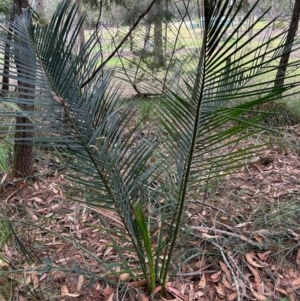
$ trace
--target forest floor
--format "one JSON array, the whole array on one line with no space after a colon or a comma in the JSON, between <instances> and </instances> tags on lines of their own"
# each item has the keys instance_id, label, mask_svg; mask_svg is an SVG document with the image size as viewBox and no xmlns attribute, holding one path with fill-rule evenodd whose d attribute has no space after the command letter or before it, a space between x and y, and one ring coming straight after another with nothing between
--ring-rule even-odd
<instances>
[{"instance_id":1,"label":"forest floor","mask_svg":"<svg viewBox=\"0 0 300 301\"><path fill-rule=\"evenodd\" d=\"M300 299L300 125L287 127L283 136L275 139L257 155L252 162L231 175L213 183L202 197L201 201L188 204L191 224L197 234L188 242L191 249L195 248L202 249L202 256L198 256L186 262L173 280L168 284L167 297L147 296L145 292L145 283L143 279L128 279L128 275L119 270L114 274L107 270L97 261L97 257L107 262L118 262L119 258L106 232L101 226L98 217L99 213L111 227L122 226L119 218L114 212L91 207L69 201L68 185L70 184L59 159L42 152L37 153L35 166L37 176L27 181L2 177L0 189L0 204L3 217L8 217L18 239L13 235L3 243L0 251L0 300L83 300L91 301L102 300L195 300L204 301L263 300L296 301ZM136 259L135 253L129 250L126 257ZM88 255L80 245L86 247L95 257ZM5 218L0 223L0 233L5 224ZM120 241L119 236L113 236L116 243Z\"/></svg>"}]
</instances>

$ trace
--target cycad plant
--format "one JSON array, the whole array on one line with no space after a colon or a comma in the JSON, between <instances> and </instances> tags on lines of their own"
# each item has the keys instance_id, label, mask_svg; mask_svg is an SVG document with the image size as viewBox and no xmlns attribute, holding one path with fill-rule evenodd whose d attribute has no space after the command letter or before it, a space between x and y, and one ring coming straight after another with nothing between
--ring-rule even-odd
<instances>
[{"instance_id":1,"label":"cycad plant","mask_svg":"<svg viewBox=\"0 0 300 301\"><path fill-rule=\"evenodd\" d=\"M3 57L5 42L11 45L10 57L12 66L9 76L11 80L10 93L0 101L31 105L32 110L22 111L2 111L1 116L29 117L31 124L29 130L34 134L26 138L38 146L54 147L74 158L64 162L70 171L69 178L77 184L72 188L81 192L75 200L112 211L117 214L123 226L114 229L104 228L109 235L116 232L127 241L126 248L134 250L139 260L140 269L133 271L122 255L123 249L113 241L113 245L123 261L119 264L134 277L146 280L147 291L151 294L159 284L164 289L169 278L177 273L175 261L189 247L181 241L188 239L189 224L186 204L191 200L199 200L206 186L215 178L221 177L243 164L243 160L252 156L259 147L255 145L249 148L239 148L238 143L243 139L262 130L258 123L265 114L255 109L259 105L269 101L275 101L279 95L295 93L296 83L289 80L281 87L273 87L274 72L277 67L277 59L281 56L285 41L285 31L273 36L268 32L273 20L256 30L251 39L261 37L260 42L249 48L248 32L253 30L266 14L261 15L250 27L246 27L247 19L257 6L257 1L241 21L236 21L243 1L234 2L227 0L204 0L199 8L201 29L195 32L198 36L192 58L188 52L181 54L186 64L179 64L183 61L171 55L172 64L165 77L156 78L155 85L163 91L157 113L156 135L143 135L143 123L132 126L131 120L135 114L135 104L124 105L119 97L123 88L114 81L114 71L104 66L95 73L102 53L96 50L97 34L92 36L77 55L73 51L83 20L74 25L76 7L65 1L58 8L47 26L31 25L31 10L24 10L22 16L15 15L12 26L13 40L7 40L4 26L0 51ZM33 98L20 97L15 85L15 79L28 83L28 92ZM24 61L18 68L23 68L23 73L12 68L16 56ZM186 25L186 20L181 20L182 27Z\"/></svg>"}]
</instances>

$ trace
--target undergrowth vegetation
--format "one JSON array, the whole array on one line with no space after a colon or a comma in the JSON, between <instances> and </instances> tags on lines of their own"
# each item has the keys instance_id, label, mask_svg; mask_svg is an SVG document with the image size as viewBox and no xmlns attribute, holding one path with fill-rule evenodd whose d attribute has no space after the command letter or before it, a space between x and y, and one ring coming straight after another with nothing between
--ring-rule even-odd
<instances>
[{"instance_id":1,"label":"undergrowth vegetation","mask_svg":"<svg viewBox=\"0 0 300 301\"><path fill-rule=\"evenodd\" d=\"M5 143L2 143L0 140L0 171L7 174L9 171L8 160L9 150L7 148Z\"/></svg>"}]
</instances>

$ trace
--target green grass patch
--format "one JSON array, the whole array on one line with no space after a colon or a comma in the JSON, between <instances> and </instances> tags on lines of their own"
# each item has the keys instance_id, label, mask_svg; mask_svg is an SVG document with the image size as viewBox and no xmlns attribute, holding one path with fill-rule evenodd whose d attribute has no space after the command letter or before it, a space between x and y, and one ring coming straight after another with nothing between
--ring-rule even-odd
<instances>
[{"instance_id":1,"label":"green grass patch","mask_svg":"<svg viewBox=\"0 0 300 301\"><path fill-rule=\"evenodd\" d=\"M1 219L0 220L0 249L3 249L4 245L8 243L10 243L9 242L11 238L11 234L12 234L8 221L4 218L3 218Z\"/></svg>"},{"instance_id":2,"label":"green grass patch","mask_svg":"<svg viewBox=\"0 0 300 301\"><path fill-rule=\"evenodd\" d=\"M9 154L9 148L7 143L3 143L0 139L0 172L4 173L8 173L9 171L9 166L8 162Z\"/></svg>"}]
</instances>

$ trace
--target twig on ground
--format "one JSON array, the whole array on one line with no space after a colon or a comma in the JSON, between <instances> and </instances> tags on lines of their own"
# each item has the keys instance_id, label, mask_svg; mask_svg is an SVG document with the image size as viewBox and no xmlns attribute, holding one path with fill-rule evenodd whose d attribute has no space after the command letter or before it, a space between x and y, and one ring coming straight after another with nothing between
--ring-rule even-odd
<instances>
[{"instance_id":1,"label":"twig on ground","mask_svg":"<svg viewBox=\"0 0 300 301\"><path fill-rule=\"evenodd\" d=\"M4 203L7 203L11 197L15 195L17 192L21 190L21 188L18 189L8 196L4 201Z\"/></svg>"},{"instance_id":2,"label":"twig on ground","mask_svg":"<svg viewBox=\"0 0 300 301\"><path fill-rule=\"evenodd\" d=\"M221 246L216 243L212 241L210 242L219 249L221 254L224 261L224 262L230 271L232 276L234 280L235 285L237 293L237 301L241 301L242 300L241 298L239 286L237 279L232 267L231 266L228 261L225 255L226 251ZM232 260L231 256L227 254L231 260L232 262Z\"/></svg>"},{"instance_id":3,"label":"twig on ground","mask_svg":"<svg viewBox=\"0 0 300 301\"><path fill-rule=\"evenodd\" d=\"M211 208L219 212L221 212L226 215L230 215L228 213L221 209L214 206L210 204L205 203L199 200L187 200L187 202L192 203L197 203L203 205L203 206Z\"/></svg>"},{"instance_id":4,"label":"twig on ground","mask_svg":"<svg viewBox=\"0 0 300 301\"><path fill-rule=\"evenodd\" d=\"M218 271L216 270L204 270L202 269L197 271L185 273L178 272L176 275L177 276L182 277L199 276L206 273L210 274L215 273Z\"/></svg>"},{"instance_id":5,"label":"twig on ground","mask_svg":"<svg viewBox=\"0 0 300 301\"><path fill-rule=\"evenodd\" d=\"M263 244L259 243L257 243L246 237L245 236L230 232L218 229L214 228L216 227L211 228L200 226L195 226L197 227L192 227L190 228L195 229L203 233L212 232L218 234L223 234L237 238L248 243L257 247L261 249L263 248Z\"/></svg>"}]
</instances>

